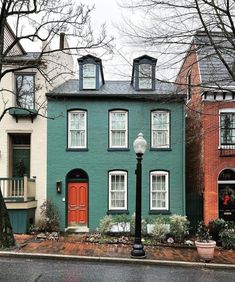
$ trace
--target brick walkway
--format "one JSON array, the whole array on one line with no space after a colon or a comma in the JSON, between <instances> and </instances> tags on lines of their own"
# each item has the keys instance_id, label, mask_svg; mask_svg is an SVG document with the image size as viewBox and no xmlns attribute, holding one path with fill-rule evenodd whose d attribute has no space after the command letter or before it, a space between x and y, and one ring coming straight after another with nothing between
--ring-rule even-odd
<instances>
[{"instance_id":1,"label":"brick walkway","mask_svg":"<svg viewBox=\"0 0 235 282\"><path fill-rule=\"evenodd\" d=\"M83 242L80 235L71 235L64 237L60 237L58 241L46 240L42 241L35 238L35 236L29 235L15 235L15 238L18 245L17 252L22 253L36 253L51 254L72 255L81 256L104 257L108 257L129 258L132 246L123 244L100 244ZM196 248L192 247L173 247L151 246L145 246L145 248L147 259L156 260L181 261L192 262L202 262L197 254ZM231 250L223 250L217 247L215 251L215 256L212 263L235 264L235 251Z\"/></svg>"}]
</instances>

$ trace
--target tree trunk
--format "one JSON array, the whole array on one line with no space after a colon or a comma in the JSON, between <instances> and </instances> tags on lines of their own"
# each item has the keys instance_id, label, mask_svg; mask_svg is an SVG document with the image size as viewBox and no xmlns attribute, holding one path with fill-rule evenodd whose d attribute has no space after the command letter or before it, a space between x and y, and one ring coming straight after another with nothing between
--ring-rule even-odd
<instances>
[{"instance_id":1,"label":"tree trunk","mask_svg":"<svg viewBox=\"0 0 235 282\"><path fill-rule=\"evenodd\" d=\"M14 246L15 246L15 241L11 224L8 213L3 197L1 190L0 191L0 248L8 248Z\"/></svg>"}]
</instances>

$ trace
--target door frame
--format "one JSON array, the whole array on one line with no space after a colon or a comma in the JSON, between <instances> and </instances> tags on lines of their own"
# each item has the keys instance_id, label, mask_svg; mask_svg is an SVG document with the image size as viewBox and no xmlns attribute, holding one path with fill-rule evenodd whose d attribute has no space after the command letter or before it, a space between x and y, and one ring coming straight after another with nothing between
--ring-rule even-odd
<instances>
[{"instance_id":1,"label":"door frame","mask_svg":"<svg viewBox=\"0 0 235 282\"><path fill-rule=\"evenodd\" d=\"M70 226L68 224L68 184L71 183L87 183L87 223L86 227L89 228L89 180L88 175L84 170L80 169L72 169L67 173L65 182L66 184L66 195L65 201L66 205L65 206L65 228L74 228ZM82 172L81 173L81 177L77 177L73 178L70 177L70 173L74 171Z\"/></svg>"},{"instance_id":2,"label":"door frame","mask_svg":"<svg viewBox=\"0 0 235 282\"><path fill-rule=\"evenodd\" d=\"M226 212L230 213L231 212L231 220L233 220L234 222L235 216L234 208L233 210L220 210L220 198L219 200L220 194L220 185L235 185L235 177L234 179L235 173L234 175L235 171L234 168L223 168L225 169L221 170L217 178L217 201L218 218L223 218L224 220L224 217L220 217L220 214L224 212L226 213ZM227 171L225 170L229 170L234 173L232 179L224 180L219 179L222 172ZM230 214L228 214L228 218L229 216Z\"/></svg>"}]
</instances>

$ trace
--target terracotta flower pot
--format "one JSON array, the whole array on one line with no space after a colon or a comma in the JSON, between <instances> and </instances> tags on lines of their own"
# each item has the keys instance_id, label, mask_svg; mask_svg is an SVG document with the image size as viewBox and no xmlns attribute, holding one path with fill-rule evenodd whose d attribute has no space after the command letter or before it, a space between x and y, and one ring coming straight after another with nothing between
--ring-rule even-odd
<instances>
[{"instance_id":1,"label":"terracotta flower pot","mask_svg":"<svg viewBox=\"0 0 235 282\"><path fill-rule=\"evenodd\" d=\"M207 241L209 242L203 242L195 241L195 244L197 248L198 255L206 261L209 261L213 259L214 255L214 251L216 244L216 242L212 240Z\"/></svg>"}]
</instances>

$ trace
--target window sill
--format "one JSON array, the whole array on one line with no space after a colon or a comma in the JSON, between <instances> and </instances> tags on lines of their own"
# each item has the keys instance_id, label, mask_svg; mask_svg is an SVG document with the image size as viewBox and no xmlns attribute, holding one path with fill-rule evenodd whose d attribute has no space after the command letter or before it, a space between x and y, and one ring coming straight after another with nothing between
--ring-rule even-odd
<instances>
[{"instance_id":1,"label":"window sill","mask_svg":"<svg viewBox=\"0 0 235 282\"><path fill-rule=\"evenodd\" d=\"M109 148L106 150L112 152L115 151L130 151L130 149L128 148Z\"/></svg>"},{"instance_id":2,"label":"window sill","mask_svg":"<svg viewBox=\"0 0 235 282\"><path fill-rule=\"evenodd\" d=\"M90 150L87 148L67 148L66 151L69 152L86 152Z\"/></svg>"},{"instance_id":3,"label":"window sill","mask_svg":"<svg viewBox=\"0 0 235 282\"><path fill-rule=\"evenodd\" d=\"M150 151L172 151L172 149L170 148L150 148Z\"/></svg>"},{"instance_id":4,"label":"window sill","mask_svg":"<svg viewBox=\"0 0 235 282\"><path fill-rule=\"evenodd\" d=\"M31 118L32 123L33 121L33 120L38 114L37 110L35 109L27 109L13 108L9 110L9 114L15 118L17 123L18 121L18 119L21 118Z\"/></svg>"},{"instance_id":5,"label":"window sill","mask_svg":"<svg viewBox=\"0 0 235 282\"><path fill-rule=\"evenodd\" d=\"M128 216L129 212L128 210L108 210L107 213L107 215L118 214L127 214Z\"/></svg>"},{"instance_id":6,"label":"window sill","mask_svg":"<svg viewBox=\"0 0 235 282\"><path fill-rule=\"evenodd\" d=\"M149 214L157 214L168 215L172 214L170 210L151 210L150 209Z\"/></svg>"}]
</instances>

